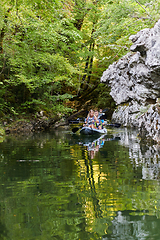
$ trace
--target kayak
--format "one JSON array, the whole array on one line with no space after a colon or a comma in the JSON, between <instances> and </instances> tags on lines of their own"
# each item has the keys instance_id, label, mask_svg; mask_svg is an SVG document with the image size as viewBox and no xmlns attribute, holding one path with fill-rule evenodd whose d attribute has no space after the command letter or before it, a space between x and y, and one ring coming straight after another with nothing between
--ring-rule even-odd
<instances>
[{"instance_id":1,"label":"kayak","mask_svg":"<svg viewBox=\"0 0 160 240\"><path fill-rule=\"evenodd\" d=\"M82 129L80 131L81 134L88 135L92 135L103 134L107 134L107 129L105 128L101 129L97 129L88 127L82 127Z\"/></svg>"}]
</instances>

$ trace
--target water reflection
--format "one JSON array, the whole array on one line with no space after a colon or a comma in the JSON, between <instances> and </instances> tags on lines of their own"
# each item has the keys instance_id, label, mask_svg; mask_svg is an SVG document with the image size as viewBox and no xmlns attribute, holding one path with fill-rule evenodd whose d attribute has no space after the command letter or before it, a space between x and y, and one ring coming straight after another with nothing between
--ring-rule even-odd
<instances>
[{"instance_id":1,"label":"water reflection","mask_svg":"<svg viewBox=\"0 0 160 240\"><path fill-rule=\"evenodd\" d=\"M88 136L80 135L73 134L72 137L72 143L88 147L86 148L91 158L91 159L95 159L94 158L100 149L101 148L103 148L105 142L108 141L119 141L120 139L120 137L116 136L116 137L105 135L107 134L102 135L98 137L93 135ZM74 143L73 141L74 138Z\"/></svg>"},{"instance_id":2,"label":"water reflection","mask_svg":"<svg viewBox=\"0 0 160 240\"><path fill-rule=\"evenodd\" d=\"M160 213L160 187L159 182L155 176L147 172L151 167L156 166L156 162L151 161L153 152L148 152L150 148L140 142L136 132L123 129L111 130L108 135L102 136L99 138L84 138L81 136L72 134L68 131L58 131L51 133L36 134L31 136L23 137L9 137L2 143L0 143L0 204L0 220L0 235L2 239L20 240L24 239L43 240L41 239L83 240L94 239L113 240L127 239L142 240L151 239L158 240L160 235L159 225ZM144 173L144 167L147 168ZM158 164L157 168L159 172Z\"/></svg>"},{"instance_id":3,"label":"water reflection","mask_svg":"<svg viewBox=\"0 0 160 240\"><path fill-rule=\"evenodd\" d=\"M102 237L103 240L114 240L112 239L120 240L127 240L129 239L133 240L138 239L142 240L144 239L148 239L153 240L151 239L156 239L158 240L160 235L160 230L159 228L160 220L157 220L157 218L153 216L154 217L142 216L132 216L133 212L129 211L118 211L116 216L112 222L112 226L111 226L108 231L110 233ZM152 231L152 236L151 234Z\"/></svg>"},{"instance_id":4,"label":"water reflection","mask_svg":"<svg viewBox=\"0 0 160 240\"><path fill-rule=\"evenodd\" d=\"M120 137L120 144L128 148L129 150L129 156L134 167L136 168L141 167L142 169L142 179L150 180L151 179L159 179L160 177L160 148L159 144L153 144L144 142L137 137L138 133L136 130L132 131L127 129L124 129L124 130L120 132L115 134L115 135Z\"/></svg>"}]
</instances>

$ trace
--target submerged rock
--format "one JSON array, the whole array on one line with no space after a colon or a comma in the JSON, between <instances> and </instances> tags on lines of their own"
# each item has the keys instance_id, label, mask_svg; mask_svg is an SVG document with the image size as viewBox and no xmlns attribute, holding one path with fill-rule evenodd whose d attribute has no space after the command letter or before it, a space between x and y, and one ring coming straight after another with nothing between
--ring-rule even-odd
<instances>
[{"instance_id":1,"label":"submerged rock","mask_svg":"<svg viewBox=\"0 0 160 240\"><path fill-rule=\"evenodd\" d=\"M160 119L159 110L160 104L158 100L160 96L160 19L152 29L146 29L139 31L136 35L132 35L130 39L133 43L130 49L131 51L117 62L113 63L103 74L101 78L101 82L106 82L111 88L111 95L115 101L118 106L115 112L113 113L112 120L119 122L125 126L138 127L142 135L146 134L149 137L157 141L160 141L160 130L159 132Z\"/></svg>"}]
</instances>

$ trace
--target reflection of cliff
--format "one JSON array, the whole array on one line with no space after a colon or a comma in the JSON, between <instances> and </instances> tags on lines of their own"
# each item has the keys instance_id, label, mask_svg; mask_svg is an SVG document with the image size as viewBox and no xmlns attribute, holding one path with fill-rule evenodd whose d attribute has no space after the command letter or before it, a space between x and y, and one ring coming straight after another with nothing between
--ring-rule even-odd
<instances>
[{"instance_id":1,"label":"reflection of cliff","mask_svg":"<svg viewBox=\"0 0 160 240\"><path fill-rule=\"evenodd\" d=\"M160 239L156 237L160 235L160 227L159 229L160 220L158 220L158 222L156 217L152 217L152 222L148 221L148 217L145 211L122 211L124 212L118 211L116 216L112 222L112 226L108 229L108 234L101 239L106 240L112 239L117 240L130 240L141 239L139 240L146 239ZM136 214L136 216L133 215Z\"/></svg>"},{"instance_id":2,"label":"reflection of cliff","mask_svg":"<svg viewBox=\"0 0 160 240\"><path fill-rule=\"evenodd\" d=\"M119 142L120 144L125 146L128 147L129 151L129 155L132 163L135 168L141 167L142 169L142 178L145 179L156 179L160 178L160 149L158 144L156 145L152 145L150 146L143 142L139 140L137 136L138 132L135 130L131 130L123 129L125 130L115 134L115 136L119 136L121 140Z\"/></svg>"}]
</instances>

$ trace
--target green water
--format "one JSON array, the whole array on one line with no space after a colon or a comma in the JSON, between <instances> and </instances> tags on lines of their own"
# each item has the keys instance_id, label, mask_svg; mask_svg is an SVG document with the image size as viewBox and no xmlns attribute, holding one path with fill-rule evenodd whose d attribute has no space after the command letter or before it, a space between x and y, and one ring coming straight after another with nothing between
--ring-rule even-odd
<instances>
[{"instance_id":1,"label":"green water","mask_svg":"<svg viewBox=\"0 0 160 240\"><path fill-rule=\"evenodd\" d=\"M0 239L15 240L84 240L100 239L105 240L160 240L160 190L159 177L160 161L159 150L157 146L149 146L145 143L140 143L136 132L128 131L125 129L117 129L113 130L109 130L109 134L97 140L93 138L83 138L77 135L73 135L70 130L60 130L50 133L37 134L26 136L8 136L4 141L0 143Z\"/></svg>"}]
</instances>

